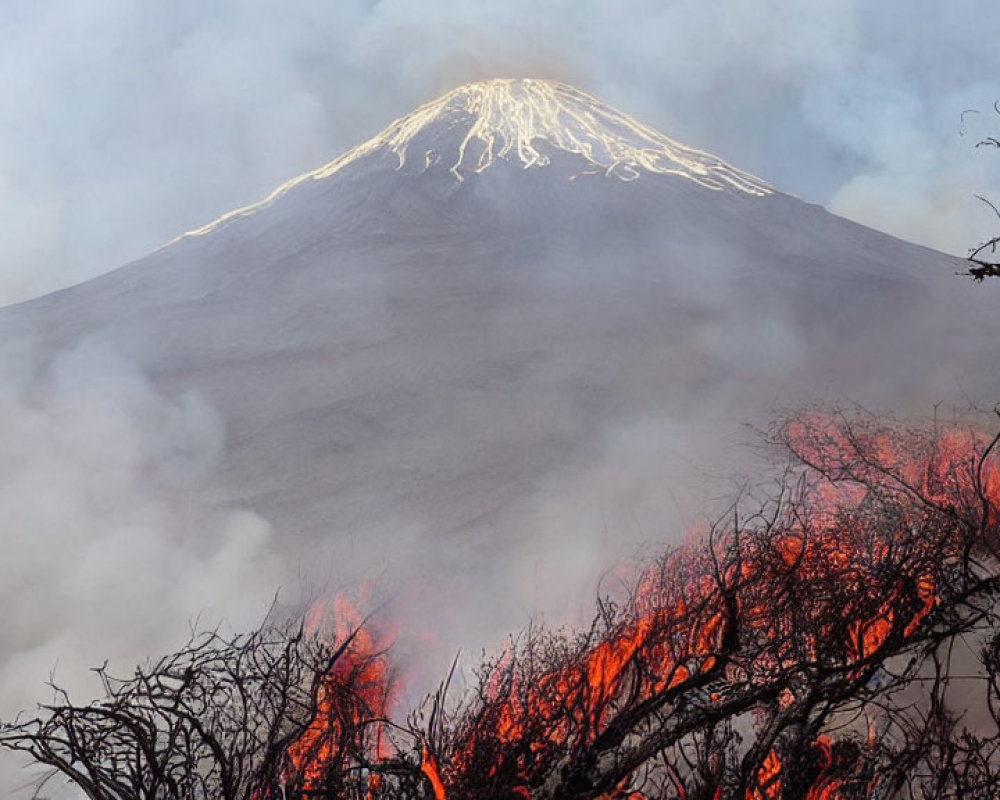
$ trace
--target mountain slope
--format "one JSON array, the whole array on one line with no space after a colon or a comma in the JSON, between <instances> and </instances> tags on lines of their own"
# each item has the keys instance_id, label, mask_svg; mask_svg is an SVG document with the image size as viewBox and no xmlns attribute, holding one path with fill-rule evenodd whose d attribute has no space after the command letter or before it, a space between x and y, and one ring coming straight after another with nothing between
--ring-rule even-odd
<instances>
[{"instance_id":1,"label":"mountain slope","mask_svg":"<svg viewBox=\"0 0 1000 800\"><path fill-rule=\"evenodd\" d=\"M280 557L292 563L329 549L345 571L368 575L389 561L391 574L436 576L444 623L470 598L505 595L480 615L483 630L562 595L561 583L600 568L641 538L678 535L709 492L703 470L731 471L746 460L742 422L765 422L772 408L818 397L856 400L877 407L924 412L967 391L986 401L996 389L995 323L989 295L956 277L957 261L856 225L781 193L710 155L688 148L568 87L527 79L469 85L423 107L341 158L282 187L264 202L233 212L136 262L87 283L0 311L0 333L8 346L29 346L41 384L62 353L96 338L131 362L169 397L195 390L224 421L227 438L217 462L186 491L210 502L244 504L274 523ZM553 583L537 576L538 568L559 576Z\"/></svg>"}]
</instances>

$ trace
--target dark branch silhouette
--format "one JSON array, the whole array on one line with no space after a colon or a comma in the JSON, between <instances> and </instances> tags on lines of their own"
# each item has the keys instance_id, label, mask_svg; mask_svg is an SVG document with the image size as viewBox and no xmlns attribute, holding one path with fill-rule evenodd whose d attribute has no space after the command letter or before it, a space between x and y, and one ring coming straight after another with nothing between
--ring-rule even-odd
<instances>
[{"instance_id":1,"label":"dark branch silhouette","mask_svg":"<svg viewBox=\"0 0 1000 800\"><path fill-rule=\"evenodd\" d=\"M971 251L967 259L972 265L966 273L979 283L987 278L1000 276L1000 260L998 260L998 248L1000 248L1000 236L996 236L981 244ZM1000 149L1000 141L997 137L989 136L977 142L976 147L991 147ZM993 203L981 195L975 195L978 199L990 208L1000 220L1000 209ZM1000 101L995 101L993 107L995 112L1000 116Z\"/></svg>"}]
</instances>

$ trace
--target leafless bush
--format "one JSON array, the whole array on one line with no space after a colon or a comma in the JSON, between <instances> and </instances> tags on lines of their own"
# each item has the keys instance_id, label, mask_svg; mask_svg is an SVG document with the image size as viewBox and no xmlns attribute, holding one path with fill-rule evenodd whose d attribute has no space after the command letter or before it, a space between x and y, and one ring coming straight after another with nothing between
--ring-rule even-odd
<instances>
[{"instance_id":1,"label":"leafless bush","mask_svg":"<svg viewBox=\"0 0 1000 800\"><path fill-rule=\"evenodd\" d=\"M96 670L104 691L99 701L76 705L62 688L53 685L54 700L40 707L38 716L22 717L0 728L0 745L23 752L69 779L93 800L188 800L266 798L302 788L304 770L289 757L323 707L355 710L368 690L358 685L358 676L377 654L357 654L357 629L337 643L306 633L301 625L266 625L247 635L225 637L216 631L195 634L180 651L140 668L127 680L110 676L106 665ZM366 729L352 727L335 742L324 742L326 760L344 771L367 750Z\"/></svg>"},{"instance_id":2,"label":"leafless bush","mask_svg":"<svg viewBox=\"0 0 1000 800\"><path fill-rule=\"evenodd\" d=\"M968 275L978 282L982 282L987 277L1000 277L1000 260L998 260L998 248L1000 248L1000 236L996 236L979 245L971 251L968 260L972 265L967 271ZM976 143L976 147L990 147L1000 149L1000 138L989 136ZM980 195L976 195L978 199L990 208L999 219L1000 211L994 203ZM996 101L992 109L1000 116L1000 101Z\"/></svg>"}]
</instances>

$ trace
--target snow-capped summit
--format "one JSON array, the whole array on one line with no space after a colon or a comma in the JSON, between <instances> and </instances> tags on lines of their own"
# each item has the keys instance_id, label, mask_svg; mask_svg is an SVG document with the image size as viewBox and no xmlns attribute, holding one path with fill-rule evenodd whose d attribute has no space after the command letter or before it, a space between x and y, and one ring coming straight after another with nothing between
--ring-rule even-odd
<instances>
[{"instance_id":1,"label":"snow-capped summit","mask_svg":"<svg viewBox=\"0 0 1000 800\"><path fill-rule=\"evenodd\" d=\"M328 174L373 149L388 148L398 157L400 166L415 158L426 167L443 162L457 179L485 170L501 159L529 168L549 165L551 150L561 151L581 157L586 172L600 172L628 181L644 172L677 175L713 189L734 188L757 196L771 192L764 182L736 169L712 155L680 144L624 113L602 103L593 95L554 81L535 79L495 79L463 85L391 124L384 132L323 170Z\"/></svg>"},{"instance_id":2,"label":"snow-capped summit","mask_svg":"<svg viewBox=\"0 0 1000 800\"><path fill-rule=\"evenodd\" d=\"M410 174L445 171L452 182L462 182L502 162L528 170L560 163L568 180L584 175L600 175L628 182L647 174L679 177L707 189L765 196L774 192L766 182L734 167L715 156L676 141L579 89L552 80L503 78L465 84L395 120L379 134L324 165L285 182L263 200L235 210L184 236L196 236L211 232L227 221L256 212L301 184L330 178L372 160L387 157L395 170Z\"/></svg>"}]
</instances>

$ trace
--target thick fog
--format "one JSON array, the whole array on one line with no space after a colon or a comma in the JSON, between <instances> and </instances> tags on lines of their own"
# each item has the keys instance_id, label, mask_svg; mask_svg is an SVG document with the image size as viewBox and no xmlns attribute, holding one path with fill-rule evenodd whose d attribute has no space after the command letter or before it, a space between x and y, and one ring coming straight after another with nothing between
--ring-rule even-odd
<instances>
[{"instance_id":1,"label":"thick fog","mask_svg":"<svg viewBox=\"0 0 1000 800\"><path fill-rule=\"evenodd\" d=\"M433 3L426 0L246 2L139 4L117 0L37 3L5 2L0 33L0 257L0 303L33 296L118 266L328 160L373 134L395 117L461 82L504 75L552 77L579 85L681 140L714 152L785 190L881 229L960 255L993 232L995 219L972 194L996 195L1000 184L1000 157L972 145L1000 125L991 107L1000 94L1000 56L981 33L1000 28L1000 8L988 0L941 3L770 0L529 2L522 0Z\"/></svg>"}]
</instances>

